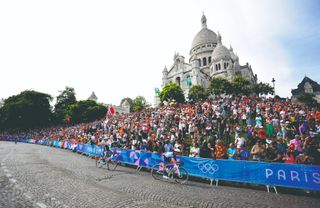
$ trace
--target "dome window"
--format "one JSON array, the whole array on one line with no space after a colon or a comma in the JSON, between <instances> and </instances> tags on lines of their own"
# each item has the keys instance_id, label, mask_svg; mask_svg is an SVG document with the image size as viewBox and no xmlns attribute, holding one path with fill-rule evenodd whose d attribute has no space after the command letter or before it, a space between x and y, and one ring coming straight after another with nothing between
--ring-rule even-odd
<instances>
[{"instance_id":1,"label":"dome window","mask_svg":"<svg viewBox=\"0 0 320 208\"><path fill-rule=\"evenodd\" d=\"M203 59L203 66L206 66L207 65L207 61L205 57Z\"/></svg>"}]
</instances>

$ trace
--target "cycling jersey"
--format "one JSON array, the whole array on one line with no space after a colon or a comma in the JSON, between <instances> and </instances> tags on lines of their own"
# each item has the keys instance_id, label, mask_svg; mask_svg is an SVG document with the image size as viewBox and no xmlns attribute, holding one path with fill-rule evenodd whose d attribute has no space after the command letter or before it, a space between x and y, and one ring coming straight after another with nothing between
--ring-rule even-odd
<instances>
[{"instance_id":1,"label":"cycling jersey","mask_svg":"<svg viewBox=\"0 0 320 208\"><path fill-rule=\"evenodd\" d=\"M164 162L169 163L171 163L172 159L176 160L176 154L175 156L174 152L165 152L164 154L163 152Z\"/></svg>"}]
</instances>

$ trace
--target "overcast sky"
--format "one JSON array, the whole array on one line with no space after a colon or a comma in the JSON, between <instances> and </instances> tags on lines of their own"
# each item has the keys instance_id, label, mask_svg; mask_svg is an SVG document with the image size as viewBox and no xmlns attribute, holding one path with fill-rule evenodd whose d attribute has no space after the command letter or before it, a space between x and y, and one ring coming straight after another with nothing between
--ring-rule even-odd
<instances>
[{"instance_id":1,"label":"overcast sky","mask_svg":"<svg viewBox=\"0 0 320 208\"><path fill-rule=\"evenodd\" d=\"M217 1L209 0L180 1L166 0L152 1L148 0L86 1L79 0L31 1L33 0L11 1L0 1L0 98L6 98L27 89L32 89L56 96L67 86L74 87L78 99L87 99L94 90L100 102L118 104L123 97L145 96L149 102L153 104L154 88L161 86L162 72L165 65L169 68L172 64L175 51L189 59L189 52L193 38L201 28L200 20L203 11L206 15L208 28L222 35L222 43L228 47L231 45L239 57L241 64L249 63L260 81L271 83L272 76L276 79L276 92L282 96L291 96L290 92L306 75L318 82L320 81L320 1L278 0Z\"/></svg>"}]
</instances>

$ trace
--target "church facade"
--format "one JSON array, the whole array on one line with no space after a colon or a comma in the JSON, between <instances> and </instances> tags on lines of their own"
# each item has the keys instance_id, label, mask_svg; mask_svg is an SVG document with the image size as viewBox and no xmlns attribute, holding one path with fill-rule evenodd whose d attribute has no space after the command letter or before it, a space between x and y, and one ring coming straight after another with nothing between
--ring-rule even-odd
<instances>
[{"instance_id":1,"label":"church facade","mask_svg":"<svg viewBox=\"0 0 320 208\"><path fill-rule=\"evenodd\" d=\"M209 81L211 77L222 77L231 80L234 75L241 75L253 83L257 83L257 75L254 74L249 64L244 65L240 65L238 56L234 52L232 47L226 48L222 43L222 39L221 35L214 32L207 27L207 20L204 14L202 15L201 22L202 28L196 35L193 40L189 54L190 58L186 62L185 57L177 53L174 56L172 66L169 68L165 67L162 73L162 88L167 84L171 82L176 82L182 89L187 97L190 88L194 85L200 85L206 88L209 86Z\"/></svg>"},{"instance_id":2,"label":"church facade","mask_svg":"<svg viewBox=\"0 0 320 208\"><path fill-rule=\"evenodd\" d=\"M296 89L292 89L291 91L293 100L297 100L298 96L303 94L306 93L314 95L314 96L318 103L320 103L320 85L315 81L306 76L305 76L303 80L299 83Z\"/></svg>"}]
</instances>

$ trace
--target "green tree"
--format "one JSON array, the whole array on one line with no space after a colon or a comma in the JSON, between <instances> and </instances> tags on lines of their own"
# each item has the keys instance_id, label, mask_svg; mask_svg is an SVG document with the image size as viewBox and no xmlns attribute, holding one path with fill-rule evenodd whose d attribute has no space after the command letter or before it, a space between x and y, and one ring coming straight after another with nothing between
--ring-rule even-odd
<instances>
[{"instance_id":1,"label":"green tree","mask_svg":"<svg viewBox=\"0 0 320 208\"><path fill-rule=\"evenodd\" d=\"M49 95L41 92L31 91L27 90L20 93L20 94L12 96L4 100L4 104L0 109L0 124L1 128L5 129L18 128L24 129L29 128L42 127L47 126L51 124L52 113L50 103L53 98Z\"/></svg>"},{"instance_id":2,"label":"green tree","mask_svg":"<svg viewBox=\"0 0 320 208\"><path fill-rule=\"evenodd\" d=\"M60 93L57 97L57 101L54 107L54 111L55 119L56 123L63 123L65 120L68 107L69 106L76 103L77 102L74 88L68 87L67 87L62 91L60 91Z\"/></svg>"},{"instance_id":3,"label":"green tree","mask_svg":"<svg viewBox=\"0 0 320 208\"><path fill-rule=\"evenodd\" d=\"M84 123L93 121L105 117L107 111L106 107L101 104L97 104L95 101L91 100L81 100L83 101L79 101L74 104L68 106L68 108L66 112L66 116L69 116L71 120L71 123L75 124L76 123Z\"/></svg>"},{"instance_id":4,"label":"green tree","mask_svg":"<svg viewBox=\"0 0 320 208\"><path fill-rule=\"evenodd\" d=\"M133 101L133 103L131 107L131 111L134 112L140 111L150 106L146 101L146 99L142 96L137 96Z\"/></svg>"},{"instance_id":5,"label":"green tree","mask_svg":"<svg viewBox=\"0 0 320 208\"><path fill-rule=\"evenodd\" d=\"M162 102L165 101L173 100L173 98L176 102L181 103L185 102L185 99L184 94L180 86L176 83L168 83L159 94L160 99Z\"/></svg>"},{"instance_id":6,"label":"green tree","mask_svg":"<svg viewBox=\"0 0 320 208\"><path fill-rule=\"evenodd\" d=\"M252 89L250 81L241 76L234 76L231 82L231 86L232 90L231 89L232 94L239 95L250 95L252 93Z\"/></svg>"},{"instance_id":7,"label":"green tree","mask_svg":"<svg viewBox=\"0 0 320 208\"><path fill-rule=\"evenodd\" d=\"M188 96L189 100L192 100L198 102L196 101L204 100L208 97L208 93L202 86L198 85L194 85L189 89L189 93Z\"/></svg>"},{"instance_id":8,"label":"green tree","mask_svg":"<svg viewBox=\"0 0 320 208\"><path fill-rule=\"evenodd\" d=\"M214 77L210 79L209 90L209 92L216 95L225 94L230 94L231 92L231 83L227 80L223 78L218 77Z\"/></svg>"},{"instance_id":9,"label":"green tree","mask_svg":"<svg viewBox=\"0 0 320 208\"><path fill-rule=\"evenodd\" d=\"M4 104L5 99L1 98L0 101L0 109Z\"/></svg>"},{"instance_id":10,"label":"green tree","mask_svg":"<svg viewBox=\"0 0 320 208\"><path fill-rule=\"evenodd\" d=\"M251 88L252 86L252 92L253 92L257 95L261 95L265 94L263 95L273 94L274 92L273 86L272 88L268 83L266 83L258 82L260 83L252 84Z\"/></svg>"},{"instance_id":11,"label":"green tree","mask_svg":"<svg viewBox=\"0 0 320 208\"><path fill-rule=\"evenodd\" d=\"M305 104L309 107L315 107L319 108L320 107L319 103L315 100L315 96L312 94L308 93L304 93L300 95L297 98L298 101Z\"/></svg>"}]
</instances>

